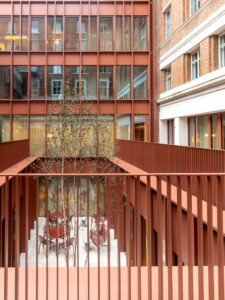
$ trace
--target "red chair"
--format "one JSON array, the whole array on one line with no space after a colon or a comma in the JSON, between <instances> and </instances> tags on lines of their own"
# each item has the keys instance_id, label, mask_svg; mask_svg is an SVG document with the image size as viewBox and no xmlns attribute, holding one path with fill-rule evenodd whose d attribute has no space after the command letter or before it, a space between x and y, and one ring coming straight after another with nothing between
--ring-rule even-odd
<instances>
[{"instance_id":1,"label":"red chair","mask_svg":"<svg viewBox=\"0 0 225 300\"><path fill-rule=\"evenodd\" d=\"M39 235L39 241L40 241L39 245L38 254L40 251L40 247L42 243L43 247L44 250L44 246L49 246L50 244L50 248L51 250L51 246L55 244L54 243L52 240L46 238L46 237Z\"/></svg>"},{"instance_id":2,"label":"red chair","mask_svg":"<svg viewBox=\"0 0 225 300\"><path fill-rule=\"evenodd\" d=\"M102 224L100 229L99 231L97 230L91 230L90 232L90 236L91 240L95 246L100 246L104 244L105 244L105 243L107 239L107 231L104 224Z\"/></svg>"}]
</instances>

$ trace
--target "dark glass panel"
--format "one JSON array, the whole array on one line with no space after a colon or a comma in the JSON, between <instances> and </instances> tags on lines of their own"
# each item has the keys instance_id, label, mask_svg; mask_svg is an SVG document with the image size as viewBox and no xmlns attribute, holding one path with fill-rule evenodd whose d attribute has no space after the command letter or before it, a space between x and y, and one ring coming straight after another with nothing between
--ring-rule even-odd
<instances>
[{"instance_id":1,"label":"dark glass panel","mask_svg":"<svg viewBox=\"0 0 225 300\"><path fill-rule=\"evenodd\" d=\"M28 67L26 66L14 66L13 69L13 99L27 99L28 95Z\"/></svg>"}]
</instances>

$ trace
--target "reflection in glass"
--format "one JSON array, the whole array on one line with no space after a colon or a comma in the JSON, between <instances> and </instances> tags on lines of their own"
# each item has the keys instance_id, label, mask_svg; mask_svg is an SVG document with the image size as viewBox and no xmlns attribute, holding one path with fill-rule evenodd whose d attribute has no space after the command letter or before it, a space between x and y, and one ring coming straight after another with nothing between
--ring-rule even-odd
<instances>
[{"instance_id":1,"label":"reflection in glass","mask_svg":"<svg viewBox=\"0 0 225 300\"><path fill-rule=\"evenodd\" d=\"M116 124L117 122L117 139L119 139L130 140L131 136L131 119L130 115L122 115L118 114L116 117L117 119Z\"/></svg>"},{"instance_id":2,"label":"reflection in glass","mask_svg":"<svg viewBox=\"0 0 225 300\"><path fill-rule=\"evenodd\" d=\"M0 25L1 23L0 30L0 51L10 51L11 49L11 17L2 17L1 15L0 20Z\"/></svg>"},{"instance_id":3,"label":"reflection in glass","mask_svg":"<svg viewBox=\"0 0 225 300\"><path fill-rule=\"evenodd\" d=\"M65 50L79 50L79 17L66 17L65 20Z\"/></svg>"},{"instance_id":4,"label":"reflection in glass","mask_svg":"<svg viewBox=\"0 0 225 300\"><path fill-rule=\"evenodd\" d=\"M78 98L79 96L79 66L65 66L65 85L66 89L65 93L67 98Z\"/></svg>"},{"instance_id":5,"label":"reflection in glass","mask_svg":"<svg viewBox=\"0 0 225 300\"><path fill-rule=\"evenodd\" d=\"M83 99L97 99L97 67L95 66L81 66L81 72L82 76L81 81L81 92Z\"/></svg>"},{"instance_id":6,"label":"reflection in glass","mask_svg":"<svg viewBox=\"0 0 225 300\"><path fill-rule=\"evenodd\" d=\"M62 99L63 93L63 81L62 66L48 66L47 69L47 98L50 99Z\"/></svg>"},{"instance_id":7,"label":"reflection in glass","mask_svg":"<svg viewBox=\"0 0 225 300\"><path fill-rule=\"evenodd\" d=\"M113 21L112 17L100 17L99 24L100 43L100 50L103 51L112 51L113 49Z\"/></svg>"},{"instance_id":8,"label":"reflection in glass","mask_svg":"<svg viewBox=\"0 0 225 300\"><path fill-rule=\"evenodd\" d=\"M31 115L30 118L30 155L33 156L43 156L45 153L45 116L41 115Z\"/></svg>"},{"instance_id":9,"label":"reflection in glass","mask_svg":"<svg viewBox=\"0 0 225 300\"><path fill-rule=\"evenodd\" d=\"M113 97L113 67L107 66L100 66L99 69L99 95L100 99L112 99Z\"/></svg>"},{"instance_id":10,"label":"reflection in glass","mask_svg":"<svg viewBox=\"0 0 225 300\"><path fill-rule=\"evenodd\" d=\"M133 50L146 50L147 48L147 21L146 17L134 17L133 30Z\"/></svg>"},{"instance_id":11,"label":"reflection in glass","mask_svg":"<svg viewBox=\"0 0 225 300\"><path fill-rule=\"evenodd\" d=\"M121 51L122 49L122 16L117 16L116 19L116 49L117 51Z\"/></svg>"},{"instance_id":12,"label":"reflection in glass","mask_svg":"<svg viewBox=\"0 0 225 300\"><path fill-rule=\"evenodd\" d=\"M23 51L27 51L28 49L28 16L22 16L21 23L22 21L21 27L22 25L22 49Z\"/></svg>"},{"instance_id":13,"label":"reflection in glass","mask_svg":"<svg viewBox=\"0 0 225 300\"><path fill-rule=\"evenodd\" d=\"M119 99L130 99L131 95L130 92L131 94L130 80L131 82L130 73L130 66L117 66L116 69L116 98Z\"/></svg>"},{"instance_id":14,"label":"reflection in glass","mask_svg":"<svg viewBox=\"0 0 225 300\"><path fill-rule=\"evenodd\" d=\"M124 49L125 51L129 51L130 50L131 36L131 20L130 16L125 16L124 19Z\"/></svg>"},{"instance_id":15,"label":"reflection in glass","mask_svg":"<svg viewBox=\"0 0 225 300\"><path fill-rule=\"evenodd\" d=\"M208 148L208 116L198 116L200 117L196 117L196 146L199 147L204 148Z\"/></svg>"},{"instance_id":16,"label":"reflection in glass","mask_svg":"<svg viewBox=\"0 0 225 300\"><path fill-rule=\"evenodd\" d=\"M0 99L9 99L10 97L10 67L8 66L0 66Z\"/></svg>"},{"instance_id":17,"label":"reflection in glass","mask_svg":"<svg viewBox=\"0 0 225 300\"><path fill-rule=\"evenodd\" d=\"M57 15L56 19L52 16L48 16L47 19L47 48L48 50L52 50L61 51L62 49L62 40L63 28L63 24L62 17L58 16Z\"/></svg>"},{"instance_id":18,"label":"reflection in glass","mask_svg":"<svg viewBox=\"0 0 225 300\"><path fill-rule=\"evenodd\" d=\"M134 99L146 99L147 95L147 67L145 66L134 66L133 73L133 95Z\"/></svg>"},{"instance_id":19,"label":"reflection in glass","mask_svg":"<svg viewBox=\"0 0 225 300\"><path fill-rule=\"evenodd\" d=\"M35 51L44 50L45 50L45 18L43 17L32 17L31 20L31 50Z\"/></svg>"},{"instance_id":20,"label":"reflection in glass","mask_svg":"<svg viewBox=\"0 0 225 300\"><path fill-rule=\"evenodd\" d=\"M82 33L81 31L82 36L81 39L82 37L81 44L81 50L83 51L87 51L88 49L88 17L84 16L82 16Z\"/></svg>"},{"instance_id":21,"label":"reflection in glass","mask_svg":"<svg viewBox=\"0 0 225 300\"><path fill-rule=\"evenodd\" d=\"M211 118L211 147L214 149L218 149L218 121L218 115L212 115Z\"/></svg>"},{"instance_id":22,"label":"reflection in glass","mask_svg":"<svg viewBox=\"0 0 225 300\"><path fill-rule=\"evenodd\" d=\"M13 38L12 36L13 40L13 49L14 51L19 50L20 50L20 17L18 16L13 16Z\"/></svg>"},{"instance_id":23,"label":"reflection in glass","mask_svg":"<svg viewBox=\"0 0 225 300\"><path fill-rule=\"evenodd\" d=\"M188 121L188 130L189 138L188 136L189 140L189 146L190 146L194 147L195 145L195 118L193 117L191 118L189 118Z\"/></svg>"},{"instance_id":24,"label":"reflection in glass","mask_svg":"<svg viewBox=\"0 0 225 300\"><path fill-rule=\"evenodd\" d=\"M27 119L27 115L13 115L13 141L27 139L28 137L28 132Z\"/></svg>"},{"instance_id":25,"label":"reflection in glass","mask_svg":"<svg viewBox=\"0 0 225 300\"><path fill-rule=\"evenodd\" d=\"M146 141L146 116L135 116L134 119L134 137L135 141Z\"/></svg>"},{"instance_id":26,"label":"reflection in glass","mask_svg":"<svg viewBox=\"0 0 225 300\"><path fill-rule=\"evenodd\" d=\"M43 66L32 66L31 69L31 86L30 95L31 99L44 99L45 95L45 67Z\"/></svg>"},{"instance_id":27,"label":"reflection in glass","mask_svg":"<svg viewBox=\"0 0 225 300\"><path fill-rule=\"evenodd\" d=\"M174 144L174 119L169 119L171 120L167 120L167 138L168 144L172 144L170 145Z\"/></svg>"},{"instance_id":28,"label":"reflection in glass","mask_svg":"<svg viewBox=\"0 0 225 300\"><path fill-rule=\"evenodd\" d=\"M97 49L97 17L95 16L91 16L90 19L90 51L96 51Z\"/></svg>"},{"instance_id":29,"label":"reflection in glass","mask_svg":"<svg viewBox=\"0 0 225 300\"><path fill-rule=\"evenodd\" d=\"M13 99L27 99L28 95L28 67L26 66L14 66L13 69Z\"/></svg>"},{"instance_id":30,"label":"reflection in glass","mask_svg":"<svg viewBox=\"0 0 225 300\"><path fill-rule=\"evenodd\" d=\"M0 115L0 142L6 142L10 140L10 116L8 115Z\"/></svg>"}]
</instances>

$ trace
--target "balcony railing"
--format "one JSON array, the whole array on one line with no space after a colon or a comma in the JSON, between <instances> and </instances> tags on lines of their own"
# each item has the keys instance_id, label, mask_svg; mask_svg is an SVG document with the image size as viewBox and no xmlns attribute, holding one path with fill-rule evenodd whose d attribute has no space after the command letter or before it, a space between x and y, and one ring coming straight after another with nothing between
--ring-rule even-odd
<instances>
[{"instance_id":1,"label":"balcony railing","mask_svg":"<svg viewBox=\"0 0 225 300\"><path fill-rule=\"evenodd\" d=\"M186 173L140 173L65 174L1 174L5 179L5 184L1 189L0 213L1 217L0 261L1 265L0 274L2 285L0 299L153 299L224 299L224 261L225 227L223 206L225 193L224 188L224 173ZM193 195L192 185L197 186L197 194ZM182 180L187 182L185 190L182 186Z\"/></svg>"}]
</instances>

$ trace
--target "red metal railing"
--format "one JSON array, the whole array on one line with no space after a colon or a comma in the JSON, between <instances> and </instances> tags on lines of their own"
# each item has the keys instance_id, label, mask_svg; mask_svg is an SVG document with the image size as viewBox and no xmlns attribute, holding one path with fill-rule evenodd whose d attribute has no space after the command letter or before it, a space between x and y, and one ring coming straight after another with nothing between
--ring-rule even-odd
<instances>
[{"instance_id":1,"label":"red metal railing","mask_svg":"<svg viewBox=\"0 0 225 300\"><path fill-rule=\"evenodd\" d=\"M219 173L211 174L189 173L185 174L149 173L128 174L124 173L108 174L98 174L54 174L5 174L5 184L1 189L0 213L1 217L0 261L1 265L0 274L2 285L0 292L0 299L139 299L224 299L224 248L225 228L223 207L224 203L224 174ZM39 235L43 235L45 241L52 241L39 250L41 240ZM192 184L197 185L197 196L192 195ZM181 183L184 178L188 187L183 191ZM72 249L67 246L73 236ZM172 179L176 181L176 185L170 183Z\"/></svg>"},{"instance_id":2,"label":"red metal railing","mask_svg":"<svg viewBox=\"0 0 225 300\"><path fill-rule=\"evenodd\" d=\"M139 142L123 140L118 140L118 149L117 156L127 162L148 172L175 173L204 173L225 172L225 150L215 150L192 147L171 145L154 143Z\"/></svg>"},{"instance_id":3,"label":"red metal railing","mask_svg":"<svg viewBox=\"0 0 225 300\"><path fill-rule=\"evenodd\" d=\"M18 140L20 141L16 141L6 142L0 143L0 172L16 163L29 156L29 141L27 140Z\"/></svg>"}]
</instances>

